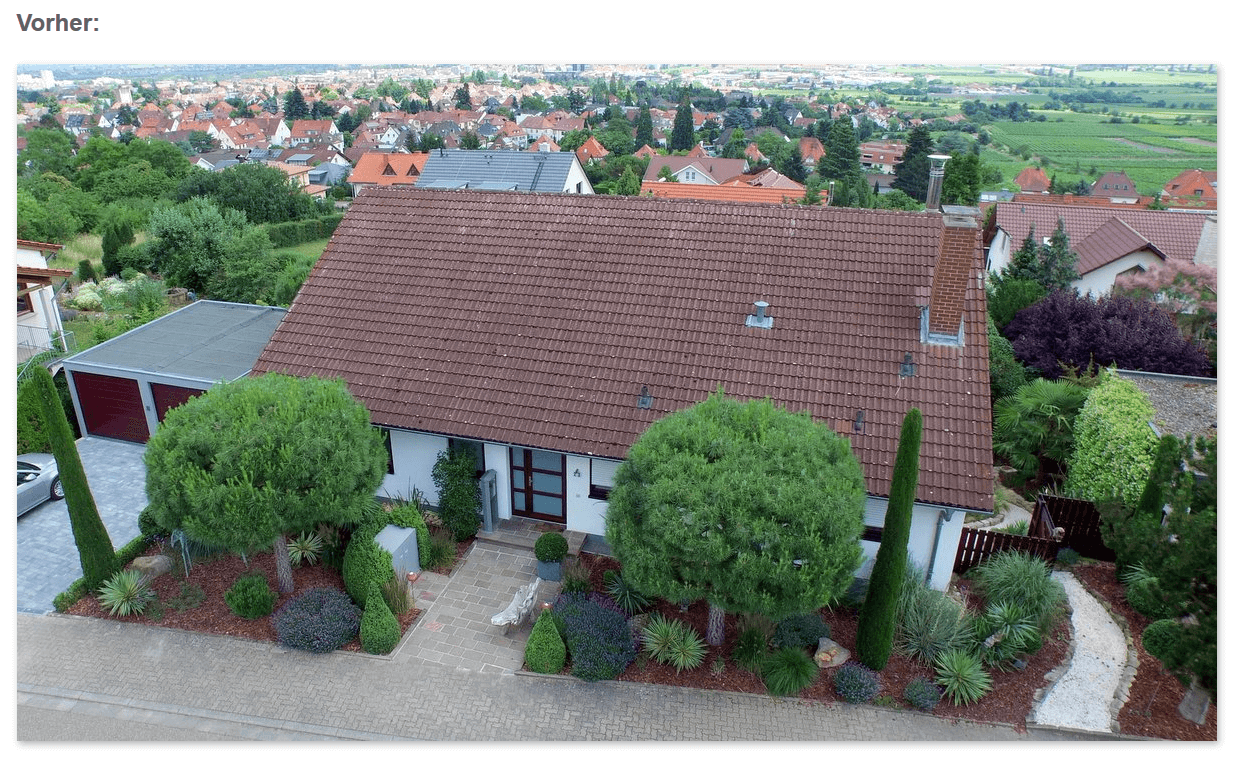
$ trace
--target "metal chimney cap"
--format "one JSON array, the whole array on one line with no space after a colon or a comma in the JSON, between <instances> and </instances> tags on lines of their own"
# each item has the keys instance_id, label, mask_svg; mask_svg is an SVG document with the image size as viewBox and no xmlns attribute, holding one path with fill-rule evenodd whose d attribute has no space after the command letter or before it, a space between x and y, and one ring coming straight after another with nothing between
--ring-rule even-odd
<instances>
[{"instance_id":1,"label":"metal chimney cap","mask_svg":"<svg viewBox=\"0 0 1241 764\"><path fill-rule=\"evenodd\" d=\"M773 322L772 316L766 315L766 309L769 307L769 303L760 300L754 302L755 312L746 316L745 325L749 327L768 329L772 328Z\"/></svg>"},{"instance_id":2,"label":"metal chimney cap","mask_svg":"<svg viewBox=\"0 0 1241 764\"><path fill-rule=\"evenodd\" d=\"M952 156L940 154L931 154L927 157L934 164L942 165L951 159Z\"/></svg>"}]
</instances>

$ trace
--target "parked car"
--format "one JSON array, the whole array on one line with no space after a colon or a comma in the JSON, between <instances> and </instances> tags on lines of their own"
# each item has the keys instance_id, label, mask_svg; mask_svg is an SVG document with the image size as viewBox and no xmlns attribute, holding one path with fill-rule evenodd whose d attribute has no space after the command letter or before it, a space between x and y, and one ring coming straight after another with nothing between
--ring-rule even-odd
<instances>
[{"instance_id":1,"label":"parked car","mask_svg":"<svg viewBox=\"0 0 1241 764\"><path fill-rule=\"evenodd\" d=\"M53 455L45 453L30 453L17 456L17 515L19 516L49 500L59 500L64 498L64 490L59 476L57 464Z\"/></svg>"}]
</instances>

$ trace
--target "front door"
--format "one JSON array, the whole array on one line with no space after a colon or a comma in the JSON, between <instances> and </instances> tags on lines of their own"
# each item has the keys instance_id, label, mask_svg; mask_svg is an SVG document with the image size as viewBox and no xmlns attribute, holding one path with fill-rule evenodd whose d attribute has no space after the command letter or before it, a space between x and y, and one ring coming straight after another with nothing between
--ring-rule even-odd
<instances>
[{"instance_id":1,"label":"front door","mask_svg":"<svg viewBox=\"0 0 1241 764\"><path fill-rule=\"evenodd\" d=\"M566 492L565 469L565 458L563 454L532 449L510 448L512 499L513 514L557 523L565 523L565 498Z\"/></svg>"}]
</instances>

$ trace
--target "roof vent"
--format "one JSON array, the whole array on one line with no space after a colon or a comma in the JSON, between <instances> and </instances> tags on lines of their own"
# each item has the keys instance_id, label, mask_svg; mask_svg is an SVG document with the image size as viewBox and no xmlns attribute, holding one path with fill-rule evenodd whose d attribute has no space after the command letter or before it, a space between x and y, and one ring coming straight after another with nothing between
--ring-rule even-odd
<instances>
[{"instance_id":1,"label":"roof vent","mask_svg":"<svg viewBox=\"0 0 1241 764\"><path fill-rule=\"evenodd\" d=\"M762 300L754 302L755 309L755 313L747 315L745 322L746 326L755 328L770 329L774 323L772 317L766 315L766 311L770 304Z\"/></svg>"},{"instance_id":2,"label":"roof vent","mask_svg":"<svg viewBox=\"0 0 1241 764\"><path fill-rule=\"evenodd\" d=\"M853 424L853 428L856 433L865 434L865 425L864 412L862 409L858 409Z\"/></svg>"},{"instance_id":3,"label":"roof vent","mask_svg":"<svg viewBox=\"0 0 1241 764\"><path fill-rule=\"evenodd\" d=\"M904 356L904 360L900 363L899 377L906 378L915 376L916 372L916 363L912 360L912 353L906 352Z\"/></svg>"},{"instance_id":4,"label":"roof vent","mask_svg":"<svg viewBox=\"0 0 1241 764\"><path fill-rule=\"evenodd\" d=\"M637 406L641 409L649 409L652 407L653 399L649 392L648 386L643 385L637 400Z\"/></svg>"}]
</instances>

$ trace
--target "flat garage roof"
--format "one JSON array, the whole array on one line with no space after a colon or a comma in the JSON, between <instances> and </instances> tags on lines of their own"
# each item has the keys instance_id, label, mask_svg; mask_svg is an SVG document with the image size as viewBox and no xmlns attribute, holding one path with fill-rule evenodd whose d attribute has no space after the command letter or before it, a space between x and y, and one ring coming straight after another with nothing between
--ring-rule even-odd
<instances>
[{"instance_id":1,"label":"flat garage roof","mask_svg":"<svg viewBox=\"0 0 1241 764\"><path fill-rule=\"evenodd\" d=\"M286 308L200 300L67 359L65 363L104 369L142 371L213 383L222 380L234 380L248 373L287 312Z\"/></svg>"}]
</instances>

